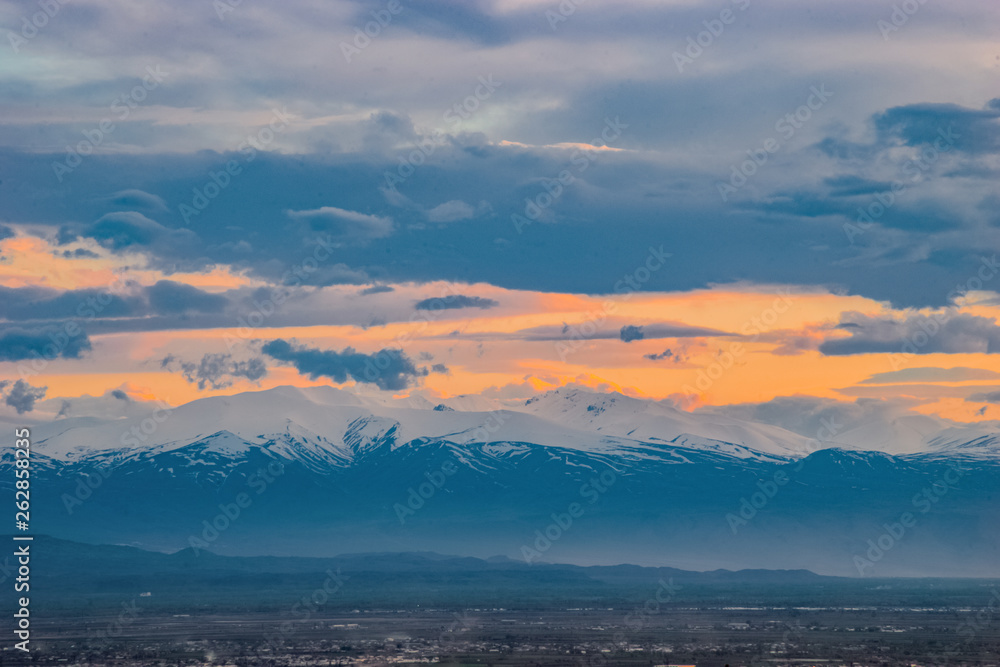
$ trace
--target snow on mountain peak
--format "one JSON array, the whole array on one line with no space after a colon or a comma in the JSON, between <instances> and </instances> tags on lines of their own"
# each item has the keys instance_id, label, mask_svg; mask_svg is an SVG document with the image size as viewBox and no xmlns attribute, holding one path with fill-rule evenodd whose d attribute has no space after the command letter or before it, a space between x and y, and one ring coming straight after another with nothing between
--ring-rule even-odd
<instances>
[{"instance_id":1,"label":"snow on mountain peak","mask_svg":"<svg viewBox=\"0 0 1000 667\"><path fill-rule=\"evenodd\" d=\"M285 454L325 460L343 465L386 442L392 449L421 438L448 440L461 445L486 442L529 443L583 451L607 453L681 447L741 458L797 458L824 447L882 451L892 454L929 452L942 453L960 448L964 452L995 457L999 451L997 433L920 415L897 415L860 424L822 444L784 428L715 413L689 413L664 402L573 387L557 389L516 405L481 397L438 398L421 394L399 397L363 394L331 387L285 388L200 399L168 411L128 419L79 421L68 428L64 420L35 427L37 452L66 461L92 452L142 449L175 450L203 440L223 453L246 445L267 446Z\"/></svg>"}]
</instances>

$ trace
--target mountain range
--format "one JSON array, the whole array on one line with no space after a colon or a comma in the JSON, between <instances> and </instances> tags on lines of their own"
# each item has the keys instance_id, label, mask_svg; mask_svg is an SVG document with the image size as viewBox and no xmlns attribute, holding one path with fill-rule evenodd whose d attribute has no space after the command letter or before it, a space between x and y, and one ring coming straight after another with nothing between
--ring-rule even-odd
<instances>
[{"instance_id":1,"label":"mountain range","mask_svg":"<svg viewBox=\"0 0 1000 667\"><path fill-rule=\"evenodd\" d=\"M312 599L321 588L327 593L316 598L326 610L353 614L375 610L508 609L512 610L585 608L607 610L613 616L636 612L654 598L680 608L741 604L751 606L903 606L976 605L983 597L983 587L994 583L980 579L854 579L822 576L805 570L718 570L701 572L665 567L642 567L633 565L581 566L554 563L533 565L500 556L482 559L421 552L343 554L323 557L229 557L186 548L168 555L125 546L85 544L39 535L32 541L32 600L49 617L67 614L78 618L82 608L92 620L134 606L145 614L267 612L287 613L296 602Z\"/></svg>"},{"instance_id":2,"label":"mountain range","mask_svg":"<svg viewBox=\"0 0 1000 667\"><path fill-rule=\"evenodd\" d=\"M913 414L855 424L813 438L776 426L703 411L685 412L666 402L566 387L519 403L473 396L439 400L418 394L398 399L363 395L339 388L281 388L201 399L169 410L137 410L124 419L63 418L32 427L32 530L79 542L119 544L168 553L189 547L194 554L321 556L350 552L444 552L484 558L499 554L526 563L635 564L688 569L807 569L823 574L849 576L1000 576L1000 433ZM2 459L4 490L12 495L14 458L8 450Z\"/></svg>"}]
</instances>

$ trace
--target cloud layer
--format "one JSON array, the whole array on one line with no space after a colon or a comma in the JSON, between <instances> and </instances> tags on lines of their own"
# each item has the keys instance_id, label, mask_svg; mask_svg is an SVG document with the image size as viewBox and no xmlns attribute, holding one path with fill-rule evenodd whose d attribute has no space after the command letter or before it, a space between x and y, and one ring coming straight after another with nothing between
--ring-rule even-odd
<instances>
[{"instance_id":1,"label":"cloud layer","mask_svg":"<svg viewBox=\"0 0 1000 667\"><path fill-rule=\"evenodd\" d=\"M384 390L400 390L409 387L416 379L426 375L431 371L417 367L407 355L398 349L383 349L374 354L360 353L349 347L341 351L320 349L296 345L282 339L267 342L262 349L265 354L279 361L291 364L301 373L313 379L327 377L338 383L344 383L350 380L361 383L371 383ZM441 367L434 372L442 372L447 370Z\"/></svg>"}]
</instances>

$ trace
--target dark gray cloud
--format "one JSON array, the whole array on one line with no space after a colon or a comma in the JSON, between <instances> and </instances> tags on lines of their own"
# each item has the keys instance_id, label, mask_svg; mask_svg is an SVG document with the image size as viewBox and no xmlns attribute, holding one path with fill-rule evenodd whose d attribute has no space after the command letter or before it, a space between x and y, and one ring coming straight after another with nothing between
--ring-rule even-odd
<instances>
[{"instance_id":1,"label":"dark gray cloud","mask_svg":"<svg viewBox=\"0 0 1000 667\"><path fill-rule=\"evenodd\" d=\"M52 326L29 329L13 327L0 331L0 361L16 361L31 359L79 358L82 353L91 350L91 344L87 335L71 324L63 327Z\"/></svg>"},{"instance_id":2,"label":"dark gray cloud","mask_svg":"<svg viewBox=\"0 0 1000 667\"><path fill-rule=\"evenodd\" d=\"M838 137L827 137L816 145L824 154L842 161L869 160L881 154L887 149L902 145L926 150L926 155L932 162L941 156L934 147L946 152L953 150L973 154L996 153L1000 148L1000 125L996 122L1000 117L1000 106L992 99L980 110L947 103L917 103L892 107L874 114L871 119L875 137L868 143L858 143Z\"/></svg>"},{"instance_id":3,"label":"dark gray cloud","mask_svg":"<svg viewBox=\"0 0 1000 667\"><path fill-rule=\"evenodd\" d=\"M617 338L627 343L638 340L648 340L670 338L690 338L735 336L735 334L721 330L688 325L677 322L658 322L641 325L624 325L619 331L614 333L602 331L598 331L593 335L581 336L588 339L603 338Z\"/></svg>"},{"instance_id":4,"label":"dark gray cloud","mask_svg":"<svg viewBox=\"0 0 1000 667\"><path fill-rule=\"evenodd\" d=\"M825 178L822 183L830 189L830 197L849 197L861 195L869 195L889 191L892 186L891 182L885 181L875 181L853 174L846 174L838 176Z\"/></svg>"},{"instance_id":5,"label":"dark gray cloud","mask_svg":"<svg viewBox=\"0 0 1000 667\"><path fill-rule=\"evenodd\" d=\"M820 353L831 356L873 353L897 353L920 354L945 353L1000 353L1000 327L990 318L945 311L937 315L914 315L898 320L852 312L843 314L839 328L850 333L848 337L829 338L819 346Z\"/></svg>"},{"instance_id":6,"label":"dark gray cloud","mask_svg":"<svg viewBox=\"0 0 1000 667\"><path fill-rule=\"evenodd\" d=\"M172 271L182 268L196 270L205 266L206 261L203 254L207 249L196 234L188 229L168 227L136 211L118 211L101 215L90 225L65 225L60 228L58 236L59 243L68 243L81 237L92 238L111 251L145 251L156 266ZM174 213L165 210L159 215L169 217Z\"/></svg>"},{"instance_id":7,"label":"dark gray cloud","mask_svg":"<svg viewBox=\"0 0 1000 667\"><path fill-rule=\"evenodd\" d=\"M34 387L24 380L16 380L4 394L4 402L15 409L19 415L33 410L37 401L43 399L46 393L48 387ZM0 383L0 389L5 389L8 383Z\"/></svg>"},{"instance_id":8,"label":"dark gray cloud","mask_svg":"<svg viewBox=\"0 0 1000 667\"><path fill-rule=\"evenodd\" d=\"M144 313L145 309L140 298L119 296L106 290L90 289L60 291L39 287L9 288L0 286L0 317L9 320L47 320L86 317L99 307L102 316L111 317L125 317Z\"/></svg>"},{"instance_id":9,"label":"dark gray cloud","mask_svg":"<svg viewBox=\"0 0 1000 667\"><path fill-rule=\"evenodd\" d=\"M859 203L866 207L877 200L872 194L862 200L854 196L849 200L845 190L834 188L832 193L819 192L806 188L793 191L780 191L761 201L748 204L747 208L768 213L803 218L826 218L849 219L857 223ZM910 197L893 195L895 202L878 217L877 224L884 228L904 230L911 232L931 233L961 228L963 222L953 211L940 206L916 199L911 192ZM844 235L848 242L856 239ZM907 182L905 187L910 188L913 182Z\"/></svg>"},{"instance_id":10,"label":"dark gray cloud","mask_svg":"<svg viewBox=\"0 0 1000 667\"><path fill-rule=\"evenodd\" d=\"M392 218L388 217L361 213L332 206L323 206L316 209L295 211L290 209L286 214L294 220L304 223L311 232L325 232L340 240L367 240L387 237L393 232L394 226Z\"/></svg>"},{"instance_id":11,"label":"dark gray cloud","mask_svg":"<svg viewBox=\"0 0 1000 667\"><path fill-rule=\"evenodd\" d=\"M661 353L652 353L643 355L643 358L653 361L659 361L668 360L674 363L682 363L686 362L688 358L687 356L668 348Z\"/></svg>"},{"instance_id":12,"label":"dark gray cloud","mask_svg":"<svg viewBox=\"0 0 1000 667\"><path fill-rule=\"evenodd\" d=\"M222 389L232 386L237 379L244 379L256 382L267 375L267 368L262 358L256 357L245 360L235 360L230 353L206 353L198 363L182 361L170 354L160 361L160 367L172 370L178 368L187 381L196 384L201 391L210 388L214 390Z\"/></svg>"},{"instance_id":13,"label":"dark gray cloud","mask_svg":"<svg viewBox=\"0 0 1000 667\"><path fill-rule=\"evenodd\" d=\"M384 285L373 285L363 289L359 291L359 294L365 296L382 293L387 293L395 291L392 286Z\"/></svg>"},{"instance_id":14,"label":"dark gray cloud","mask_svg":"<svg viewBox=\"0 0 1000 667\"><path fill-rule=\"evenodd\" d=\"M152 286L129 289L116 284L114 289L87 289L60 291L41 287L8 288L0 286L0 318L16 321L24 321L108 318L142 318L152 315L170 317L187 313L222 313L231 302L227 295L210 293L193 286L168 280L161 280Z\"/></svg>"},{"instance_id":15,"label":"dark gray cloud","mask_svg":"<svg viewBox=\"0 0 1000 667\"><path fill-rule=\"evenodd\" d=\"M619 336L621 340L627 343L637 340L643 340L645 336L644 328L642 326L630 325L626 325L621 328Z\"/></svg>"},{"instance_id":16,"label":"dark gray cloud","mask_svg":"<svg viewBox=\"0 0 1000 667\"><path fill-rule=\"evenodd\" d=\"M536 342L573 340L623 340L621 329L601 328L596 321L586 321L582 323L555 325L545 325L523 329L513 332L497 332L493 331L470 333L466 333L456 330L448 334L431 337L446 338L462 338L474 340L520 340ZM671 322L643 325L639 328L629 324L622 328L628 330L623 334L627 337L635 333L627 329L631 327L640 330L643 338L648 339L675 338L697 338L735 335L728 332Z\"/></svg>"},{"instance_id":17,"label":"dark gray cloud","mask_svg":"<svg viewBox=\"0 0 1000 667\"><path fill-rule=\"evenodd\" d=\"M419 378L430 374L426 368L418 368L402 350L387 348L371 355L358 352L349 347L341 351L319 349L296 345L282 339L276 339L265 344L262 349L264 353L278 360L292 365L301 373L307 375L312 379L327 377L338 383L345 383L350 379L362 383L372 383L384 390L399 390L410 386Z\"/></svg>"},{"instance_id":18,"label":"dark gray cloud","mask_svg":"<svg viewBox=\"0 0 1000 667\"><path fill-rule=\"evenodd\" d=\"M68 259L91 258L96 258L100 256L98 254L85 248L77 248L73 250L66 250L62 252L61 256Z\"/></svg>"},{"instance_id":19,"label":"dark gray cloud","mask_svg":"<svg viewBox=\"0 0 1000 667\"><path fill-rule=\"evenodd\" d=\"M994 153L1000 150L1000 125L996 122L1000 117L1000 106L993 100L982 109L970 109L954 104L927 103L907 105L891 108L875 116L874 124L880 140L887 143L897 139L909 146L932 145L943 137L949 137L949 143L959 150L972 153Z\"/></svg>"},{"instance_id":20,"label":"dark gray cloud","mask_svg":"<svg viewBox=\"0 0 1000 667\"><path fill-rule=\"evenodd\" d=\"M686 249L671 256L671 270L654 272L641 290L685 290L738 281L784 284L819 284L903 306L945 305L947 292L977 270L983 244L962 226L932 258L926 260L927 234L964 222L960 205L976 192L967 188L959 202L941 196L920 210L901 201L879 221L900 234L884 244L884 261L859 261L878 231L870 230L851 246L842 226L854 218L859 203L830 193L852 186L847 180L819 186L814 198L801 201L807 216L791 205L765 199L770 208L723 205L713 187L719 175L652 165L626 154L599 155L600 168L591 168L549 208L558 224L533 224L518 234L509 217L524 214L525 200L545 190L525 173L548 179L568 166L571 153L490 146L475 154L449 144L440 149L399 188L421 207L418 211L392 207L379 190L385 171L399 166L391 160L374 162L347 157L332 161L316 157L263 154L198 217L198 242L188 246L159 229L149 233L161 240L146 247L157 267L170 267L222 263L272 281L297 280L306 285L448 280L491 283L505 288L610 295L626 274L635 269L650 245ZM239 155L226 153L211 160L180 156L165 162L139 156L91 157L80 185L95 188L134 177L172 202L187 201L193 188L203 185L205 171ZM302 263L312 257L318 235L305 221L288 221L285 210L316 211L328 203L320 194L336 186L341 209L397 220L394 234L347 247L334 247L314 271L301 272ZM57 229L68 220L105 215L97 202L54 190L35 207L11 200L9 217L33 219ZM423 210L456 199L491 202L497 215L479 218L474 225L428 226ZM50 164L33 155L11 154L13 186L43 188ZM170 231L184 224L174 208L156 217ZM614 243L605 241L608 219L617 221ZM840 177L859 169L850 162L835 167ZM99 235L110 245L118 232L106 228ZM282 193L281 198L260 198L264 191ZM129 226L117 243L133 240ZM776 192L796 192L784 186Z\"/></svg>"},{"instance_id":21,"label":"dark gray cloud","mask_svg":"<svg viewBox=\"0 0 1000 667\"><path fill-rule=\"evenodd\" d=\"M472 308L487 309L499 306L499 302L493 299L475 296L453 294L443 297L437 297L425 299L417 302L414 307L418 310L438 310Z\"/></svg>"},{"instance_id":22,"label":"dark gray cloud","mask_svg":"<svg viewBox=\"0 0 1000 667\"><path fill-rule=\"evenodd\" d=\"M160 313L180 313L189 311L204 312L216 312L225 308L229 300L223 295L208 293L193 286L166 280L161 280L146 289L150 304L154 311Z\"/></svg>"},{"instance_id":23,"label":"dark gray cloud","mask_svg":"<svg viewBox=\"0 0 1000 667\"><path fill-rule=\"evenodd\" d=\"M1000 388L994 391L977 393L971 395L966 398L966 402L983 403L1000 403ZM982 410L981 412L978 414L982 414Z\"/></svg>"},{"instance_id":24,"label":"dark gray cloud","mask_svg":"<svg viewBox=\"0 0 1000 667\"><path fill-rule=\"evenodd\" d=\"M667 322L642 325L625 325L619 329L601 328L594 322L586 322L571 325L566 323L560 326L546 325L524 329L511 333L487 333L471 335L475 338L510 339L533 341L586 340L623 340L627 342L644 339L713 337L718 336L730 336L734 334L719 330L687 325L675 322Z\"/></svg>"},{"instance_id":25,"label":"dark gray cloud","mask_svg":"<svg viewBox=\"0 0 1000 667\"><path fill-rule=\"evenodd\" d=\"M129 399L128 395L122 390L115 389L110 392L111 396L119 400L128 401Z\"/></svg>"},{"instance_id":26,"label":"dark gray cloud","mask_svg":"<svg viewBox=\"0 0 1000 667\"><path fill-rule=\"evenodd\" d=\"M92 238L114 250L119 250L134 245L147 246L172 233L168 229L138 212L132 211L125 211L105 214L82 231L82 235Z\"/></svg>"},{"instance_id":27,"label":"dark gray cloud","mask_svg":"<svg viewBox=\"0 0 1000 667\"><path fill-rule=\"evenodd\" d=\"M1000 373L990 370L965 367L939 368L933 367L922 367L918 368L908 368L889 372L877 373L862 381L861 384L889 384L919 382L960 382L978 380L1000 379Z\"/></svg>"},{"instance_id":28,"label":"dark gray cloud","mask_svg":"<svg viewBox=\"0 0 1000 667\"><path fill-rule=\"evenodd\" d=\"M168 210L166 203L162 198L156 195L136 189L126 189L113 194L109 199L110 203L118 207L133 210L142 209L152 211L164 211Z\"/></svg>"}]
</instances>

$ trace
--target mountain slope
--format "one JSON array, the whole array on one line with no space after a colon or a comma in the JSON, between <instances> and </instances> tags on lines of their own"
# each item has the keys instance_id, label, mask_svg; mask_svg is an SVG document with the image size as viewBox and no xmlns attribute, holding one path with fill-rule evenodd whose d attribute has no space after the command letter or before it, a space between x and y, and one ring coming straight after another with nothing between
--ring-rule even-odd
<instances>
[{"instance_id":1,"label":"mountain slope","mask_svg":"<svg viewBox=\"0 0 1000 667\"><path fill-rule=\"evenodd\" d=\"M342 391L282 389L198 401L146 420L51 424L34 430L32 527L61 538L129 544L168 552L187 547L233 555L308 555L352 551L439 551L486 557L499 553L529 564L547 560L593 564L625 561L690 569L725 568L805 569L847 576L1000 574L1000 537L994 527L1000 517L1000 469L993 437L955 442L955 429L931 441L927 451L900 456L832 447L798 458L773 441L766 452L746 444L657 429L659 423L673 423L676 430L700 426L666 406L610 395L555 393L517 409L467 412L415 398L401 402L364 399ZM752 442L773 430L732 422L719 426ZM0 486L12 497L12 453L0 457ZM884 539L906 512L913 516L903 534ZM122 436L142 439L138 446L122 446Z\"/></svg>"}]
</instances>

